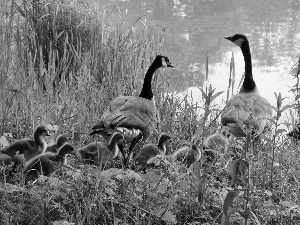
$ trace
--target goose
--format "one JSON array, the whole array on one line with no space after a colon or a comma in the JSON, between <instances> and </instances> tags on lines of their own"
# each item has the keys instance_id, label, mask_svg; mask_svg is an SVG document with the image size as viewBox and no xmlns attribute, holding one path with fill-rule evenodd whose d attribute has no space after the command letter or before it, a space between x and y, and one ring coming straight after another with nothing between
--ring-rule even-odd
<instances>
[{"instance_id":1,"label":"goose","mask_svg":"<svg viewBox=\"0 0 300 225\"><path fill-rule=\"evenodd\" d=\"M128 151L127 158L123 150L123 145L120 145L120 150L122 154L125 166L126 165L132 151L136 145L140 140L145 141L153 132L156 128L159 116L154 101L151 84L153 75L158 68L173 67L167 56L158 55L154 60L146 72L142 89L139 96L120 96L112 100L100 119L99 123L94 126L90 135L93 135L98 133L104 137L104 139L108 140L112 133L116 130L122 132L126 143L131 143Z\"/></svg>"},{"instance_id":2,"label":"goose","mask_svg":"<svg viewBox=\"0 0 300 225\"><path fill-rule=\"evenodd\" d=\"M144 169L151 167L155 166L154 165L153 163L149 164L147 164L147 161L157 155L164 155L166 152L166 142L171 139L171 138L170 134L163 132L160 136L157 144L150 143L143 146L142 148L137 154L135 158L135 161Z\"/></svg>"},{"instance_id":3,"label":"goose","mask_svg":"<svg viewBox=\"0 0 300 225\"><path fill-rule=\"evenodd\" d=\"M62 166L66 164L66 155L71 154L73 154L75 151L74 147L69 143L65 143L64 145L59 148L58 153L48 152L46 152L40 155L38 155L31 159L27 162L26 163L24 167L23 173L26 182L35 180L41 175L47 176L51 176L54 172Z\"/></svg>"},{"instance_id":4,"label":"goose","mask_svg":"<svg viewBox=\"0 0 300 225\"><path fill-rule=\"evenodd\" d=\"M38 126L35 130L33 135L33 139L31 138L26 138L16 141L10 145L4 148L0 149L0 154L5 154L12 158L16 155L17 151L20 155L24 154L24 157L26 161L35 156L41 154L46 151L47 145L47 144L45 140L44 141L45 136L49 136L48 130L47 130L45 126Z\"/></svg>"},{"instance_id":5,"label":"goose","mask_svg":"<svg viewBox=\"0 0 300 225\"><path fill-rule=\"evenodd\" d=\"M260 95L255 82L253 78L252 71L252 65L250 49L248 40L246 36L242 34L235 34L234 36L225 38L240 47L244 57L245 65L245 75L243 83L239 93L232 97L227 103L221 114L221 122L223 126L228 126L232 134L236 137L244 137L248 134L254 134L256 136L263 132L264 129L267 125L269 120L272 116L272 112L269 101Z\"/></svg>"},{"instance_id":6,"label":"goose","mask_svg":"<svg viewBox=\"0 0 300 225\"><path fill-rule=\"evenodd\" d=\"M67 137L63 134L61 135L59 135L56 140L56 141L57 142L47 146L46 152L50 152L57 153L59 148L68 141Z\"/></svg>"},{"instance_id":7,"label":"goose","mask_svg":"<svg viewBox=\"0 0 300 225\"><path fill-rule=\"evenodd\" d=\"M188 166L189 167L194 163L200 160L201 156L201 151L197 145L194 144L190 146L185 146L181 147L172 154L171 157L176 160L180 158L183 158L182 162Z\"/></svg>"},{"instance_id":8,"label":"goose","mask_svg":"<svg viewBox=\"0 0 300 225\"><path fill-rule=\"evenodd\" d=\"M223 150L224 153L226 153L229 145L229 141L228 139L230 135L230 128L225 126L226 127L222 127L221 131L217 133L211 135L205 139L203 144L208 148L215 148L215 147L219 150Z\"/></svg>"},{"instance_id":9,"label":"goose","mask_svg":"<svg viewBox=\"0 0 300 225\"><path fill-rule=\"evenodd\" d=\"M84 162L85 163L89 163L98 166L102 164L106 164L109 160L116 158L119 152L119 150L118 143L119 143L124 139L124 135L120 132L115 132L111 137L108 143L102 142L94 142L82 147L78 149L77 150L78 154L80 155Z\"/></svg>"}]
</instances>

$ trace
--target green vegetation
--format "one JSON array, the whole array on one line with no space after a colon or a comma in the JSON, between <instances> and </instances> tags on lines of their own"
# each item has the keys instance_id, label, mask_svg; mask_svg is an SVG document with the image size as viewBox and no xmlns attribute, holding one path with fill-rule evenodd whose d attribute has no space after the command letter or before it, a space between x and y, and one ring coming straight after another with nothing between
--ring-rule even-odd
<instances>
[{"instance_id":1,"label":"green vegetation","mask_svg":"<svg viewBox=\"0 0 300 225\"><path fill-rule=\"evenodd\" d=\"M17 173L13 179L8 179L6 175L8 168L1 167L0 181L0 224L211 224L228 224L229 214L232 224L243 224L247 216L252 224L299 224L300 201L299 184L300 165L298 158L299 152L292 142L283 135L281 115L293 106L282 106L281 96L277 95L278 104L274 109L276 116L271 122L272 128L260 137L254 140L250 148L253 154L249 163L241 160L244 153L242 140L230 139L231 148L226 156L215 150L215 160L210 162L204 157L189 168L171 160L169 156L155 158L154 161L161 166L141 174L133 164L131 170L123 170L118 159L110 163L101 171L93 166L83 166L77 155L69 158L69 165L56 172L53 178L42 177L33 185L26 187L21 173ZM0 137L5 133L11 133L17 139L30 136L35 126L42 124L58 125L59 133L66 133L76 147L86 144L92 141L88 133L110 101L118 95L131 95L139 92L142 80L150 63L157 53L162 51L163 41L163 30L159 37L155 36L142 16L131 24L127 24L122 18L112 21L113 6L101 6L93 2L89 4L78 1L11 1L1 0L0 17L0 124ZM203 99L193 104L188 95L180 96L176 93L168 92L167 71L158 71L153 82L153 87L157 105L161 114L161 131L172 133L173 141L167 152L168 156L176 149L181 141L193 139L201 148L205 138L220 129L218 118L221 108L213 103L220 93L215 93L211 86L203 90ZM248 201L249 207L245 207L246 182L249 186ZM298 78L299 74L298 64L294 66L293 75ZM247 168L250 163L251 179L247 179ZM233 87L229 86L227 92L229 96ZM150 140L156 142L157 135ZM295 92L298 100L298 87Z\"/></svg>"}]
</instances>

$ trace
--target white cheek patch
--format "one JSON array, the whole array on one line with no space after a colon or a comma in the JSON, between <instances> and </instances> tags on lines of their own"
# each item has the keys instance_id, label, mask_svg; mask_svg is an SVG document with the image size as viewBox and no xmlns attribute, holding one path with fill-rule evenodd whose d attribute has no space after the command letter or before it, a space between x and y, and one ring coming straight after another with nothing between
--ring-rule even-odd
<instances>
[{"instance_id":1,"label":"white cheek patch","mask_svg":"<svg viewBox=\"0 0 300 225\"><path fill-rule=\"evenodd\" d=\"M164 58L161 58L162 62L162 66L160 67L164 68L167 67L167 64Z\"/></svg>"},{"instance_id":2,"label":"white cheek patch","mask_svg":"<svg viewBox=\"0 0 300 225\"><path fill-rule=\"evenodd\" d=\"M156 103L155 96L153 96L153 98L151 100L153 105L156 107Z\"/></svg>"},{"instance_id":3,"label":"white cheek patch","mask_svg":"<svg viewBox=\"0 0 300 225\"><path fill-rule=\"evenodd\" d=\"M241 47L243 41L246 41L242 38L237 39L235 42L234 40L234 44L235 44L240 47Z\"/></svg>"}]
</instances>

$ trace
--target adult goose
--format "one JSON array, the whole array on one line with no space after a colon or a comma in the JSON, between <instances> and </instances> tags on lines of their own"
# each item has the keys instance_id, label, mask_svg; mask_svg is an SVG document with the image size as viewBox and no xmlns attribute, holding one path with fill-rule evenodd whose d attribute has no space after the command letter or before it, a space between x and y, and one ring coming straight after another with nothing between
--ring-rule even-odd
<instances>
[{"instance_id":1,"label":"adult goose","mask_svg":"<svg viewBox=\"0 0 300 225\"><path fill-rule=\"evenodd\" d=\"M44 153L47 147L47 144L45 140L44 141L45 136L49 136L48 130L47 130L45 126L38 126L35 130L33 135L33 139L31 138L26 138L16 141L10 145L4 148L0 149L0 154L5 154L14 159L14 156L16 156L17 151L19 155L24 155L25 160L27 161L33 157L40 154Z\"/></svg>"},{"instance_id":2,"label":"adult goose","mask_svg":"<svg viewBox=\"0 0 300 225\"><path fill-rule=\"evenodd\" d=\"M73 154L75 150L73 146L69 143L65 143L62 147L59 148L58 153L48 152L46 152L31 159L25 164L23 173L25 178L26 183L29 181L33 181L37 179L40 175L49 176L50 176L58 169L62 166L66 164L66 155L71 154Z\"/></svg>"},{"instance_id":3,"label":"adult goose","mask_svg":"<svg viewBox=\"0 0 300 225\"><path fill-rule=\"evenodd\" d=\"M143 87L139 96L121 96L114 99L107 108L100 119L99 123L92 128L93 131L89 134L92 135L98 133L102 135L107 140L117 130L124 134L125 143L131 143L126 157L121 144L120 146L120 150L123 156L125 165L126 165L132 151L136 145L141 139L144 141L151 135L156 128L158 119L158 113L155 105L153 101L153 94L151 85L153 74L158 68L173 67L167 56L158 55L148 69L144 79Z\"/></svg>"},{"instance_id":4,"label":"adult goose","mask_svg":"<svg viewBox=\"0 0 300 225\"><path fill-rule=\"evenodd\" d=\"M147 161L157 155L164 155L166 152L166 142L171 139L171 138L170 134L163 132L160 136L157 144L150 143L143 146L141 150L139 151L135 157L135 161L144 169L155 166L152 164L147 164Z\"/></svg>"},{"instance_id":5,"label":"adult goose","mask_svg":"<svg viewBox=\"0 0 300 225\"><path fill-rule=\"evenodd\" d=\"M50 152L57 153L60 147L67 142L68 142L68 140L66 136L67 135L62 134L58 136L56 140L56 141L57 142L47 146L46 152Z\"/></svg>"},{"instance_id":6,"label":"adult goose","mask_svg":"<svg viewBox=\"0 0 300 225\"><path fill-rule=\"evenodd\" d=\"M77 150L78 154L80 155L84 162L85 163L89 163L97 166L104 165L110 160L116 158L119 152L119 149L118 144L124 139L124 135L120 132L115 132L111 137L108 143L102 142L100 141L91 143L78 149Z\"/></svg>"},{"instance_id":7,"label":"adult goose","mask_svg":"<svg viewBox=\"0 0 300 225\"><path fill-rule=\"evenodd\" d=\"M252 65L250 49L248 40L246 36L242 34L236 34L231 37L225 37L225 39L229 40L235 44L240 47L244 57L245 65L245 75L242 86L238 94L232 97L227 103L224 109L221 114L221 121L222 125L229 127L232 134L237 137L244 137L250 134L258 135L263 132L264 129L269 122L269 120L272 116L272 112L269 101L261 96L258 91L256 84L253 78L252 71Z\"/></svg>"}]
</instances>

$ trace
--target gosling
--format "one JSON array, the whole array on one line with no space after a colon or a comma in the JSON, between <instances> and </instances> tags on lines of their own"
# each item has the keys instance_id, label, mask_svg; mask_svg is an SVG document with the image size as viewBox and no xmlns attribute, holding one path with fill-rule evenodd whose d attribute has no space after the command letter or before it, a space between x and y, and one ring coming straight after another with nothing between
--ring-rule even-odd
<instances>
[{"instance_id":1,"label":"gosling","mask_svg":"<svg viewBox=\"0 0 300 225\"><path fill-rule=\"evenodd\" d=\"M92 164L98 166L102 164L106 164L109 160L112 160L117 157L119 152L119 148L118 144L122 142L124 139L124 135L120 132L114 132L107 144L105 141L94 142L80 148L76 150L80 156L85 164Z\"/></svg>"},{"instance_id":2,"label":"gosling","mask_svg":"<svg viewBox=\"0 0 300 225\"><path fill-rule=\"evenodd\" d=\"M48 176L52 176L52 175L55 171L67 163L66 155L71 154L73 154L75 151L74 147L70 144L69 143L65 143L58 151L58 153L47 152L43 154L39 155L35 157L30 160L25 164L23 173L25 178L25 182L32 181L36 180L40 175Z\"/></svg>"}]
</instances>

